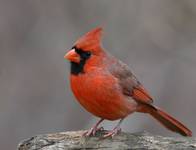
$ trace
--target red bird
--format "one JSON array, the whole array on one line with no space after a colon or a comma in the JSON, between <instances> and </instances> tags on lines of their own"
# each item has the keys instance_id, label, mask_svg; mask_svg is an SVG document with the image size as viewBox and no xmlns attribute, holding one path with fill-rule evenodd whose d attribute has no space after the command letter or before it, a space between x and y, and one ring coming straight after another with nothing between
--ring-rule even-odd
<instances>
[{"instance_id":1,"label":"red bird","mask_svg":"<svg viewBox=\"0 0 196 150\"><path fill-rule=\"evenodd\" d=\"M172 131L176 132L184 136L192 136L192 132L188 128L165 112L161 109L153 105L153 99L144 88L142 84L138 80L135 76L130 70L128 66L104 50L101 43L102 28L97 28L87 33L78 40L76 42L72 48L64 57L71 62L71 71L70 82L72 90L75 96L81 105L88 111L101 119L96 123L97 124L83 134L87 136L95 135L95 133L102 128L98 128L98 126L104 119L111 120L120 120L116 127L103 136L106 137L113 136L121 131L120 126L121 122L130 114L134 112L148 113L157 120L164 126L168 129Z\"/></svg>"}]
</instances>

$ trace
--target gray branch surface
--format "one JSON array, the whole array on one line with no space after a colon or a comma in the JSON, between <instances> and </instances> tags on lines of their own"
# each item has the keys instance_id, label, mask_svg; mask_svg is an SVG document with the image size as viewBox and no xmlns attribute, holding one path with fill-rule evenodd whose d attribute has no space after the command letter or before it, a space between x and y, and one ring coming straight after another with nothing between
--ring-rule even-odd
<instances>
[{"instance_id":1,"label":"gray branch surface","mask_svg":"<svg viewBox=\"0 0 196 150\"><path fill-rule=\"evenodd\" d=\"M81 136L84 131L72 131L70 132L65 132L50 134L42 135L38 135L23 141L18 145L18 150L86 150L84 149L93 150L129 150L139 149L168 150L185 150L183 149L190 150L196 150L196 139L192 138L183 137L179 138L166 137L154 135L151 134L146 132L134 133L125 133L123 132L117 135L113 138L107 138L105 139L101 137L104 133L106 131L99 132L96 136L87 138Z\"/></svg>"}]
</instances>

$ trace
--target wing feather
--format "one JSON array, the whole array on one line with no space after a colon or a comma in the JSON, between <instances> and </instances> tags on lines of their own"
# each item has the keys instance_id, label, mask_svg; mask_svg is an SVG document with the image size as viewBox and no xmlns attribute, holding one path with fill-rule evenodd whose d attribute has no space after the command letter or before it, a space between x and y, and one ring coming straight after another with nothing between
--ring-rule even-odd
<instances>
[{"instance_id":1,"label":"wing feather","mask_svg":"<svg viewBox=\"0 0 196 150\"><path fill-rule=\"evenodd\" d=\"M154 102L152 98L144 88L142 85L131 71L129 67L127 65L120 61L114 61L112 62L116 62L109 66L110 70L110 71L114 77L115 76L119 81L119 83L122 88L123 94L130 96L134 99L139 102L151 104L150 103Z\"/></svg>"}]
</instances>

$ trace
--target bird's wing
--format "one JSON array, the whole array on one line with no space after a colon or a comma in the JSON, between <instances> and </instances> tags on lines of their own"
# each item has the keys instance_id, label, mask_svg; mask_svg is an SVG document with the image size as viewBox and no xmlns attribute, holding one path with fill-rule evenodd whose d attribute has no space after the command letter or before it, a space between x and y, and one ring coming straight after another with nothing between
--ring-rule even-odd
<instances>
[{"instance_id":1,"label":"bird's wing","mask_svg":"<svg viewBox=\"0 0 196 150\"><path fill-rule=\"evenodd\" d=\"M153 100L146 90L144 88L140 82L138 80L132 73L127 65L120 61L118 61L109 66L110 70L110 71L114 77L115 76L119 81L119 83L122 88L123 94L130 96L137 101L140 102L149 104L153 102Z\"/></svg>"}]
</instances>

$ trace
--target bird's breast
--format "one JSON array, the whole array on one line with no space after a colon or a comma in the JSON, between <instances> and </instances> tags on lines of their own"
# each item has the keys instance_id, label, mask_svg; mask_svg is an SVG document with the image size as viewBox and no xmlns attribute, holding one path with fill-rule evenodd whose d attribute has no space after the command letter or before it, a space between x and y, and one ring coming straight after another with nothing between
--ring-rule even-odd
<instances>
[{"instance_id":1,"label":"bird's breast","mask_svg":"<svg viewBox=\"0 0 196 150\"><path fill-rule=\"evenodd\" d=\"M73 92L75 96L82 106L90 112L99 117L104 118L110 120L115 120L124 117L135 110L136 104L135 102L129 102L123 94L122 95L121 89L116 78L108 74L103 74L103 72L94 72L92 73L88 73L80 74L76 76L75 75L71 75L71 87Z\"/></svg>"}]
</instances>

